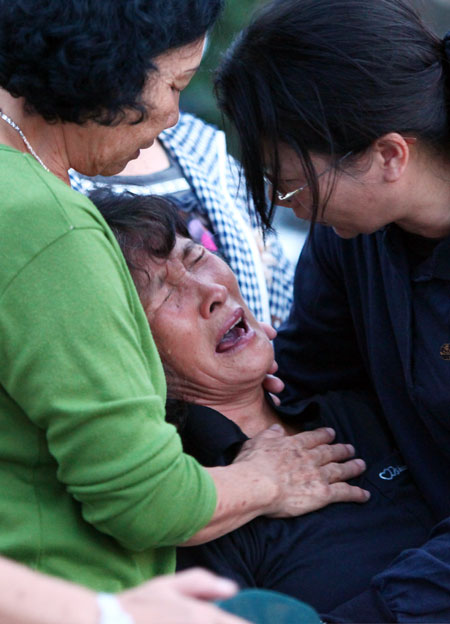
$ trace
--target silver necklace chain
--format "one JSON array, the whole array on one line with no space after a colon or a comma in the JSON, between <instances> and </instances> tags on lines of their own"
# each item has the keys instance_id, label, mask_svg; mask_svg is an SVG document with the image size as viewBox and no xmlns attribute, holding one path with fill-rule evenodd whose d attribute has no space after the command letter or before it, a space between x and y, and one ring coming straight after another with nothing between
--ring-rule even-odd
<instances>
[{"instance_id":1,"label":"silver necklace chain","mask_svg":"<svg viewBox=\"0 0 450 624\"><path fill-rule=\"evenodd\" d=\"M28 150L31 154L39 163L46 171L50 172L49 168L48 168L34 150L26 137L18 125L0 109L0 118L4 120L8 124L15 130L18 132Z\"/></svg>"}]
</instances>

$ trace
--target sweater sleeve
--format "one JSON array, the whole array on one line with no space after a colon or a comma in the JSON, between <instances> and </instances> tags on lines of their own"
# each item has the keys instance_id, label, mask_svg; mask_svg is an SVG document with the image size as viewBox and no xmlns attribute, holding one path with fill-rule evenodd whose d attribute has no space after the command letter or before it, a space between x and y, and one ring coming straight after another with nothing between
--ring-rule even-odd
<instances>
[{"instance_id":1,"label":"sweater sleeve","mask_svg":"<svg viewBox=\"0 0 450 624\"><path fill-rule=\"evenodd\" d=\"M57 477L81 506L84 519L128 548L136 551L183 542L207 524L215 509L216 498L213 480L196 461L183 453L177 431L164 420L165 384L160 361L143 311L123 259L102 229L72 228L33 257L11 280L0 301L0 328L2 339L0 354L0 379L4 389L34 425L45 432L49 451L57 463Z\"/></svg>"}]
</instances>

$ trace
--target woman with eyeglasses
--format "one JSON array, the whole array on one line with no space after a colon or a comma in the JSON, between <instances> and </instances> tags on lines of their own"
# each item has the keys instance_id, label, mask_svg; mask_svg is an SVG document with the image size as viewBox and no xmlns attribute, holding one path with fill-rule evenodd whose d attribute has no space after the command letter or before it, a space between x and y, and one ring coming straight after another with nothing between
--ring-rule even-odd
<instances>
[{"instance_id":1,"label":"woman with eyeglasses","mask_svg":"<svg viewBox=\"0 0 450 624\"><path fill-rule=\"evenodd\" d=\"M249 188L262 219L269 225L275 203L291 208L298 217L311 221L311 232L296 271L294 305L289 319L275 342L281 377L288 384L283 397L286 405L330 390L363 389L378 396L386 422L409 470L427 501L437 526L422 548L405 551L382 573L374 578L369 590L336 610L329 619L341 622L450 621L449 583L450 573L450 305L450 35L442 40L427 28L407 0L277 0L264 8L231 47L218 73L216 86L221 108L231 120L240 138L241 157ZM267 204L265 177L271 181L271 203Z\"/></svg>"}]
</instances>

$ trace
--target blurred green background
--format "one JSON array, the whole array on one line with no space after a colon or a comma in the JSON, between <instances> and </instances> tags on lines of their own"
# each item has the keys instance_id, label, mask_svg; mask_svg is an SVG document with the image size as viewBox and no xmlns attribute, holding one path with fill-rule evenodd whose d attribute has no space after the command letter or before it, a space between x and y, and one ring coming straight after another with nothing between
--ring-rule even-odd
<instances>
[{"instance_id":1,"label":"blurred green background","mask_svg":"<svg viewBox=\"0 0 450 624\"><path fill-rule=\"evenodd\" d=\"M213 70L218 66L222 52L227 49L233 38L249 20L255 8L263 4L262 0L227 0L224 12L211 34L209 44L200 68L188 88L182 92L181 101L181 108L194 113L208 121L222 127L221 118L216 106L212 90Z\"/></svg>"},{"instance_id":2,"label":"blurred green background","mask_svg":"<svg viewBox=\"0 0 450 624\"><path fill-rule=\"evenodd\" d=\"M211 35L210 44L206 53L200 69L188 88L182 93L181 104L183 109L194 113L208 121L222 127L222 120L215 103L212 88L212 75L219 62L222 52L227 49L236 33L248 22L255 9L265 3L263 0L228 0L222 17ZM450 27L450 0L411 0L412 4L419 8L427 21L442 36Z\"/></svg>"}]
</instances>

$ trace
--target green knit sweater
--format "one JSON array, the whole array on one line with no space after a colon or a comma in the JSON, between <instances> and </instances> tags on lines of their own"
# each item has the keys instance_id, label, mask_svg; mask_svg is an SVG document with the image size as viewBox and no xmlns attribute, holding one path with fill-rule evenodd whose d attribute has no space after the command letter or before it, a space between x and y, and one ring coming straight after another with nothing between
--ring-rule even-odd
<instances>
[{"instance_id":1,"label":"green knit sweater","mask_svg":"<svg viewBox=\"0 0 450 624\"><path fill-rule=\"evenodd\" d=\"M183 454L176 430L164 421L165 383L162 367L145 316L127 266L112 233L92 203L46 171L30 156L5 146L0 147L0 552L38 569L88 585L97 590L116 591L174 569L174 544L184 541L206 524L214 512L217 497L211 477L190 457Z\"/></svg>"}]
</instances>

